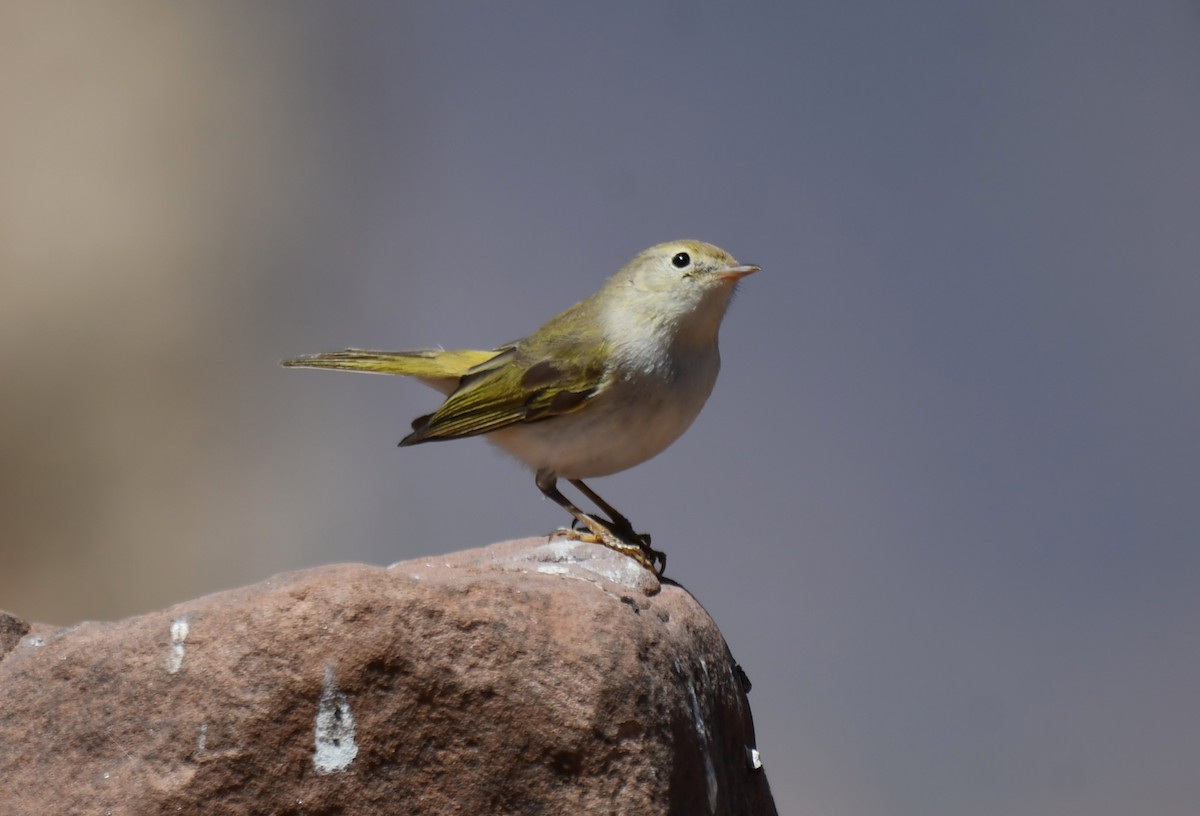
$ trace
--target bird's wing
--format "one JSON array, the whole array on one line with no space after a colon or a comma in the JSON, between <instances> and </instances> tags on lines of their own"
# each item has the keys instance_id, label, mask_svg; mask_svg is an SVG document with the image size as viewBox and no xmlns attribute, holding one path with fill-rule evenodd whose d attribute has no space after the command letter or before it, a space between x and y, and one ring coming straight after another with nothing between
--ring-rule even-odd
<instances>
[{"instance_id":1,"label":"bird's wing","mask_svg":"<svg viewBox=\"0 0 1200 816\"><path fill-rule=\"evenodd\" d=\"M495 356L471 368L463 375L458 386L437 411L413 421L413 431L399 444L406 446L428 441L485 434L514 424L535 422L578 410L603 389L606 380L605 349L596 347L595 338L589 339L570 331L569 310L555 320L564 319L565 331L552 333L553 340L549 342L526 339L499 349Z\"/></svg>"}]
</instances>

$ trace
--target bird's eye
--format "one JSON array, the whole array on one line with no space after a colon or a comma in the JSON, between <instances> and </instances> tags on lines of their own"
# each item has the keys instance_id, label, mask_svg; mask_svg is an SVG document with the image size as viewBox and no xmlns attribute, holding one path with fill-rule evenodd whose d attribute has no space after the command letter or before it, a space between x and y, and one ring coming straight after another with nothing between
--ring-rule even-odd
<instances>
[{"instance_id":1,"label":"bird's eye","mask_svg":"<svg viewBox=\"0 0 1200 816\"><path fill-rule=\"evenodd\" d=\"M691 263L691 259L688 253L684 252L679 252L672 259L672 264L677 268L682 269L687 267Z\"/></svg>"}]
</instances>

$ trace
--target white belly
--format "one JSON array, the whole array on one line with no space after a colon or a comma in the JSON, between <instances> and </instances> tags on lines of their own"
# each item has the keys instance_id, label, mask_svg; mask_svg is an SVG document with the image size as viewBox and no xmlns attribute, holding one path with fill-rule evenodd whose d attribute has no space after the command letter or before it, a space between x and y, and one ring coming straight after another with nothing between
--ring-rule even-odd
<instances>
[{"instance_id":1,"label":"white belly","mask_svg":"<svg viewBox=\"0 0 1200 816\"><path fill-rule=\"evenodd\" d=\"M639 373L612 383L601 393L575 412L528 424L511 426L487 435L487 439L519 459L534 470L549 469L559 477L580 479L604 476L630 468L655 456L671 444L691 425L711 393L719 368L719 357L714 346L712 353L690 361L685 374L678 369Z\"/></svg>"}]
</instances>

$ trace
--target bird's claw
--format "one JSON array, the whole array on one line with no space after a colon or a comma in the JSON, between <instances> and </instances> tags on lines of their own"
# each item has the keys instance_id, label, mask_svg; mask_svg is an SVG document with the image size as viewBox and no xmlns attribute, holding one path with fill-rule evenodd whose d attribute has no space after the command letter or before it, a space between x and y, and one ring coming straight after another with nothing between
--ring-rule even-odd
<instances>
[{"instance_id":1,"label":"bird's claw","mask_svg":"<svg viewBox=\"0 0 1200 816\"><path fill-rule=\"evenodd\" d=\"M594 516L589 517L597 522L597 528L586 530L577 529L578 520L573 520L570 528L559 528L550 535L557 535L569 540L600 544L630 557L659 577L664 574L666 562L666 556L664 552L651 548L649 535L623 530L613 530Z\"/></svg>"}]
</instances>

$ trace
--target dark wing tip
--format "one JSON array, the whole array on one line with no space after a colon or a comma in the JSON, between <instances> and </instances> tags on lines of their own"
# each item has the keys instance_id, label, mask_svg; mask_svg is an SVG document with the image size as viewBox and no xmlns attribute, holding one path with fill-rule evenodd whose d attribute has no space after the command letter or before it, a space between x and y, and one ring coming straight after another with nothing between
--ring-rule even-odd
<instances>
[{"instance_id":1,"label":"dark wing tip","mask_svg":"<svg viewBox=\"0 0 1200 816\"><path fill-rule=\"evenodd\" d=\"M426 433L429 428L431 419L435 414L425 414L412 421L412 432L402 439L398 444L399 447L405 447L414 445L428 440Z\"/></svg>"}]
</instances>

